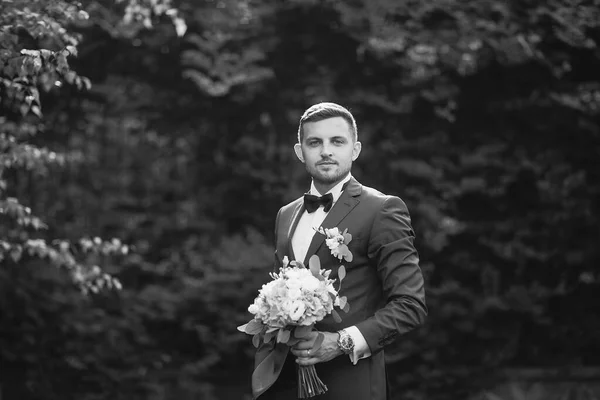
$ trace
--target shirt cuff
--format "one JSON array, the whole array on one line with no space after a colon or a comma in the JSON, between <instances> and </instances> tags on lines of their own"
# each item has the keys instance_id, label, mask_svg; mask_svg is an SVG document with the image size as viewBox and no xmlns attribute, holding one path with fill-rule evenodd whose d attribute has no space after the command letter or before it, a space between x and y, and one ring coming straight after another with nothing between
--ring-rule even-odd
<instances>
[{"instance_id":1,"label":"shirt cuff","mask_svg":"<svg viewBox=\"0 0 600 400\"><path fill-rule=\"evenodd\" d=\"M344 329L352 337L354 344L354 350L352 354L349 354L350 359L353 364L356 365L360 359L366 358L371 356L371 351L364 337L360 331L356 326L352 326Z\"/></svg>"}]
</instances>

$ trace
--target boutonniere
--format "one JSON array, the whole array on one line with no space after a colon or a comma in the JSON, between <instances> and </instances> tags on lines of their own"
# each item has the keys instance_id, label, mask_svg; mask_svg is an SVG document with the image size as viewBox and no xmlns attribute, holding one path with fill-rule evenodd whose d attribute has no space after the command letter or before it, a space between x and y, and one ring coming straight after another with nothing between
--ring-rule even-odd
<instances>
[{"instance_id":1,"label":"boutonniere","mask_svg":"<svg viewBox=\"0 0 600 400\"><path fill-rule=\"evenodd\" d=\"M344 259L346 262L350 262L353 260L353 256L348 247L348 245L352 239L352 235L348 233L348 229L346 229L341 233L338 227L330 228L325 228L321 227L316 231L322 234L326 237L325 241L328 247L331 251L332 255L340 260Z\"/></svg>"}]
</instances>

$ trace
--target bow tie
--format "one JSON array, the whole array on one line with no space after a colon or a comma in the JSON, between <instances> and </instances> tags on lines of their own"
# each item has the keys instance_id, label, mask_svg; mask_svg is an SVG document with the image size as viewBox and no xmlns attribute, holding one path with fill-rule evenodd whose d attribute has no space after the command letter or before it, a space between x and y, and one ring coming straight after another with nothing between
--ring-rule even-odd
<instances>
[{"instance_id":1,"label":"bow tie","mask_svg":"<svg viewBox=\"0 0 600 400\"><path fill-rule=\"evenodd\" d=\"M324 211L327 212L330 210L333 204L333 196L330 192L320 197L309 194L304 194L304 204L307 211L311 213L315 211L322 205L324 206Z\"/></svg>"}]
</instances>

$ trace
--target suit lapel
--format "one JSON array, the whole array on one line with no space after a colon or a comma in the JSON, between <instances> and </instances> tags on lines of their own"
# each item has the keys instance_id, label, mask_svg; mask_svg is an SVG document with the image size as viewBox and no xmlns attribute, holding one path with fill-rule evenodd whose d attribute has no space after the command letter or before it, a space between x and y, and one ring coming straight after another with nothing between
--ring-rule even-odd
<instances>
[{"instance_id":1,"label":"suit lapel","mask_svg":"<svg viewBox=\"0 0 600 400\"><path fill-rule=\"evenodd\" d=\"M291 219L289 221L289 225L286 238L285 249L284 255L288 255L289 260L295 260L295 256L293 251L292 240L293 234L297 226L301 216L304 212L303 201L299 201L297 205L294 208Z\"/></svg>"},{"instance_id":2,"label":"suit lapel","mask_svg":"<svg viewBox=\"0 0 600 400\"><path fill-rule=\"evenodd\" d=\"M362 190L362 186L352 177L346 188L341 195L326 217L321 226L324 228L332 228L338 225L352 210L359 202L358 196L359 196ZM309 258L318 251L325 240L325 236L319 233L315 233L307 251L304 261L304 265L307 265Z\"/></svg>"}]
</instances>

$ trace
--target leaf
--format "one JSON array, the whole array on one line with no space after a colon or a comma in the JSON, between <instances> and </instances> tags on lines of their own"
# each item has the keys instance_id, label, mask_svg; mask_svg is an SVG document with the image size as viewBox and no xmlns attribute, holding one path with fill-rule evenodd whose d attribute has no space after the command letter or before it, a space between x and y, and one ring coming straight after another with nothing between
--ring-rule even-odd
<instances>
[{"instance_id":1,"label":"leaf","mask_svg":"<svg viewBox=\"0 0 600 400\"><path fill-rule=\"evenodd\" d=\"M36 57L40 55L40 51L38 50L33 50L23 49L20 51L20 55L21 54L29 56Z\"/></svg>"},{"instance_id":2,"label":"leaf","mask_svg":"<svg viewBox=\"0 0 600 400\"><path fill-rule=\"evenodd\" d=\"M307 336L312 330L312 326L299 326L295 328L294 332L294 336L297 338L303 338Z\"/></svg>"},{"instance_id":3,"label":"leaf","mask_svg":"<svg viewBox=\"0 0 600 400\"><path fill-rule=\"evenodd\" d=\"M264 340L263 338L264 343L269 343L276 335L275 331L270 331L268 329L264 336Z\"/></svg>"},{"instance_id":4,"label":"leaf","mask_svg":"<svg viewBox=\"0 0 600 400\"><path fill-rule=\"evenodd\" d=\"M324 335L322 332L318 332L318 335L313 345L313 350L318 350L321 346L324 340Z\"/></svg>"},{"instance_id":5,"label":"leaf","mask_svg":"<svg viewBox=\"0 0 600 400\"><path fill-rule=\"evenodd\" d=\"M308 266L313 274L314 275L316 270L317 275L321 273L321 260L318 255L314 254L313 254L308 261Z\"/></svg>"},{"instance_id":6,"label":"leaf","mask_svg":"<svg viewBox=\"0 0 600 400\"><path fill-rule=\"evenodd\" d=\"M350 309L350 307L349 303L346 302L345 306L341 309L345 312L348 313Z\"/></svg>"},{"instance_id":7,"label":"leaf","mask_svg":"<svg viewBox=\"0 0 600 400\"><path fill-rule=\"evenodd\" d=\"M183 77L191 79L198 87L201 90L207 94L214 97L221 97L229 93L230 89L230 86L224 83L220 82L215 82L209 77L205 75L198 71L189 69L182 72Z\"/></svg>"},{"instance_id":8,"label":"leaf","mask_svg":"<svg viewBox=\"0 0 600 400\"><path fill-rule=\"evenodd\" d=\"M252 319L245 327L245 333L252 335L256 334L262 331L264 325L259 321L255 319Z\"/></svg>"},{"instance_id":9,"label":"leaf","mask_svg":"<svg viewBox=\"0 0 600 400\"><path fill-rule=\"evenodd\" d=\"M286 344L289 341L290 337L290 331L282 328L282 329L279 330L277 337L277 342Z\"/></svg>"},{"instance_id":10,"label":"leaf","mask_svg":"<svg viewBox=\"0 0 600 400\"><path fill-rule=\"evenodd\" d=\"M31 110L31 112L39 118L42 118L43 116L41 112L41 110L39 106L35 105L33 105L30 110Z\"/></svg>"},{"instance_id":11,"label":"leaf","mask_svg":"<svg viewBox=\"0 0 600 400\"><path fill-rule=\"evenodd\" d=\"M82 77L81 80L86 90L90 90L92 85L90 79L86 77Z\"/></svg>"},{"instance_id":12,"label":"leaf","mask_svg":"<svg viewBox=\"0 0 600 400\"><path fill-rule=\"evenodd\" d=\"M29 112L29 108L27 104L21 104L19 108L19 110L22 116L24 116Z\"/></svg>"},{"instance_id":13,"label":"leaf","mask_svg":"<svg viewBox=\"0 0 600 400\"><path fill-rule=\"evenodd\" d=\"M347 304L347 297L345 296L341 296L339 299L340 308L343 309Z\"/></svg>"},{"instance_id":14,"label":"leaf","mask_svg":"<svg viewBox=\"0 0 600 400\"><path fill-rule=\"evenodd\" d=\"M22 253L22 249L19 247L13 247L10 252L10 256L15 263L16 263L21 259Z\"/></svg>"},{"instance_id":15,"label":"leaf","mask_svg":"<svg viewBox=\"0 0 600 400\"><path fill-rule=\"evenodd\" d=\"M317 278L321 280L325 279L321 276L320 272L321 266L319 257L316 255L312 255L309 260L309 268L312 274Z\"/></svg>"},{"instance_id":16,"label":"leaf","mask_svg":"<svg viewBox=\"0 0 600 400\"><path fill-rule=\"evenodd\" d=\"M343 247L341 251L342 255L346 262L352 262L353 258L353 254L351 253L349 249L346 245L342 245Z\"/></svg>"},{"instance_id":17,"label":"leaf","mask_svg":"<svg viewBox=\"0 0 600 400\"><path fill-rule=\"evenodd\" d=\"M258 348L260 344L260 333L259 335L258 333L253 336L252 342L255 348Z\"/></svg>"},{"instance_id":18,"label":"leaf","mask_svg":"<svg viewBox=\"0 0 600 400\"><path fill-rule=\"evenodd\" d=\"M70 54L67 52L62 52L57 54L56 59L56 67L57 71L63 74L67 73L69 70L69 65L66 57Z\"/></svg>"},{"instance_id":19,"label":"leaf","mask_svg":"<svg viewBox=\"0 0 600 400\"><path fill-rule=\"evenodd\" d=\"M347 233L347 229L345 230L343 234L344 240L344 244L349 244L352 240L352 235L349 233Z\"/></svg>"},{"instance_id":20,"label":"leaf","mask_svg":"<svg viewBox=\"0 0 600 400\"><path fill-rule=\"evenodd\" d=\"M173 18L172 22L173 22L178 37L182 37L185 33L187 30L187 26L184 19L180 18Z\"/></svg>"},{"instance_id":21,"label":"leaf","mask_svg":"<svg viewBox=\"0 0 600 400\"><path fill-rule=\"evenodd\" d=\"M346 276L346 270L344 266L345 265L341 265L338 269L338 277L340 281L341 282Z\"/></svg>"},{"instance_id":22,"label":"leaf","mask_svg":"<svg viewBox=\"0 0 600 400\"><path fill-rule=\"evenodd\" d=\"M70 46L66 46L66 50L68 51L70 55L72 55L76 57L78 54L77 48L74 46L68 45Z\"/></svg>"},{"instance_id":23,"label":"leaf","mask_svg":"<svg viewBox=\"0 0 600 400\"><path fill-rule=\"evenodd\" d=\"M338 323L342 322L342 320L340 316L337 312L336 310L332 310L332 315L334 319L334 321Z\"/></svg>"}]
</instances>

